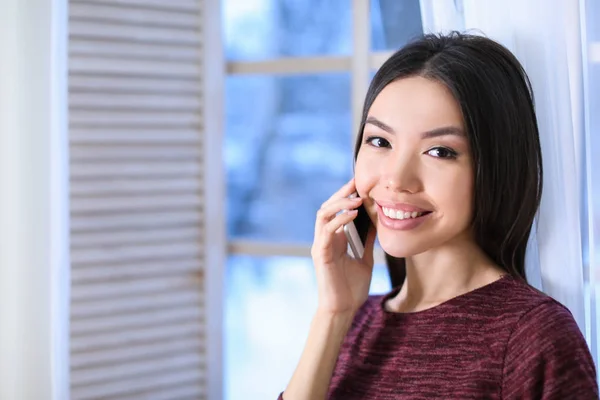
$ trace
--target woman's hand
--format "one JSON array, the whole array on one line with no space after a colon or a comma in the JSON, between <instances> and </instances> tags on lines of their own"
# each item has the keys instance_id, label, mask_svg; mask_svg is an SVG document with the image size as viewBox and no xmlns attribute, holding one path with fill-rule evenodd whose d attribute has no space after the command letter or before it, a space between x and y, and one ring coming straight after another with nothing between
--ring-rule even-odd
<instances>
[{"instance_id":1,"label":"woman's hand","mask_svg":"<svg viewBox=\"0 0 600 400\"><path fill-rule=\"evenodd\" d=\"M355 209L362 204L362 199L358 197L351 199L347 198L356 190L353 178L322 205L317 213L314 240L311 250L312 258L315 266L318 286L318 305L319 311L332 314L354 314L367 299L373 270L373 249L376 233L375 228L371 225L366 241L363 259L355 259L347 254L347 240L343 231L343 226L356 218L357 213ZM342 210L352 210L347 212L338 214Z\"/></svg>"}]
</instances>

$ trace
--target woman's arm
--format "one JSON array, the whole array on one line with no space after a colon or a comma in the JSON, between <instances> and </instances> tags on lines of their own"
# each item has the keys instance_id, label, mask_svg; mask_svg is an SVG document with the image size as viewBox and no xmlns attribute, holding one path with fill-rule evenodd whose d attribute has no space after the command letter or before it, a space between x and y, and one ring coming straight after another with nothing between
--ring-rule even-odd
<instances>
[{"instance_id":1,"label":"woman's arm","mask_svg":"<svg viewBox=\"0 0 600 400\"><path fill-rule=\"evenodd\" d=\"M369 289L373 268L373 249L376 233L373 227L368 232L363 259L355 259L346 254L348 245L342 226L354 220L357 214L356 208L362 204L362 198L347 198L356 190L353 179L327 200L316 214L315 233L311 254L315 268L318 291L318 310L312 321L307 341L298 365L288 386L284 393L285 400L314 400L325 399L341 346L356 313L368 298ZM353 210L345 213L341 210Z\"/></svg>"},{"instance_id":2,"label":"woman's arm","mask_svg":"<svg viewBox=\"0 0 600 400\"><path fill-rule=\"evenodd\" d=\"M283 395L285 400L306 400L325 399L342 342L352 322L353 313L341 314L334 314L318 311L312 321L307 341L298 365L286 390Z\"/></svg>"}]
</instances>

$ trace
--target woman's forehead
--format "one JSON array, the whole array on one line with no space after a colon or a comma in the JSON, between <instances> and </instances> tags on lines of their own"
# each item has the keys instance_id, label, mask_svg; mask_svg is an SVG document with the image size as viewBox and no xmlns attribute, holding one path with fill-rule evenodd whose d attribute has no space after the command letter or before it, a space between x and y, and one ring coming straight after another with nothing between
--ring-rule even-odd
<instances>
[{"instance_id":1,"label":"woman's forehead","mask_svg":"<svg viewBox=\"0 0 600 400\"><path fill-rule=\"evenodd\" d=\"M389 84L378 94L369 110L369 115L384 123L397 131L406 131L425 132L443 126L452 126L463 127L462 114L458 103L447 88L442 84L436 81L418 76L396 80Z\"/></svg>"}]
</instances>

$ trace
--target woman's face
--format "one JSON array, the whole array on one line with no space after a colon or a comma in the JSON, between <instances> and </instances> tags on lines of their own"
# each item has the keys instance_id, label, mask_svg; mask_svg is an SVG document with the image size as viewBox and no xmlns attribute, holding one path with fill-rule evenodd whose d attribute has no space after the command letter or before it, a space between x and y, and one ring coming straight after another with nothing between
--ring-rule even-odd
<instances>
[{"instance_id":1,"label":"woman's face","mask_svg":"<svg viewBox=\"0 0 600 400\"><path fill-rule=\"evenodd\" d=\"M355 168L355 180L358 193L364 200L364 205L377 229L379 241L384 251L395 257L407 257L467 237L472 218L473 176L470 152L459 105L446 87L439 83L422 77L410 77L393 82L383 89L372 104L367 118Z\"/></svg>"}]
</instances>

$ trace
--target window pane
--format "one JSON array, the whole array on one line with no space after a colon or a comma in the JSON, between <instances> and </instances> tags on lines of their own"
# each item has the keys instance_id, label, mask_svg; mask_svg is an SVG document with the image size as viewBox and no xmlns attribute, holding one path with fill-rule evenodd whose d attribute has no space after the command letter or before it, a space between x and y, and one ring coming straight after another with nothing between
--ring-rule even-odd
<instances>
[{"instance_id":1,"label":"window pane","mask_svg":"<svg viewBox=\"0 0 600 400\"><path fill-rule=\"evenodd\" d=\"M350 53L352 36L351 27L352 4L347 0L224 0L223 5L223 12L226 48L226 56L228 60L246 61L291 56L337 55Z\"/></svg>"},{"instance_id":2,"label":"window pane","mask_svg":"<svg viewBox=\"0 0 600 400\"><path fill-rule=\"evenodd\" d=\"M311 321L317 306L317 290L312 261L307 258L291 258L283 257L257 258L245 256L231 256L228 261L226 277L225 344L225 398L229 400L252 400L275 399L280 392L284 390L294 371L305 343ZM389 290L389 280L384 266L376 266L371 285L371 293L384 293Z\"/></svg>"},{"instance_id":3,"label":"window pane","mask_svg":"<svg viewBox=\"0 0 600 400\"><path fill-rule=\"evenodd\" d=\"M349 76L345 74L317 75L281 77L271 76L232 76L227 79L227 129L225 143L225 156L227 172L228 206L228 238L249 238L274 241L312 242L315 214L321 204L352 176L352 147Z\"/></svg>"},{"instance_id":4,"label":"window pane","mask_svg":"<svg viewBox=\"0 0 600 400\"><path fill-rule=\"evenodd\" d=\"M423 33L419 0L371 0L371 12L372 42L371 46L374 51L382 51L397 50L409 41L419 35Z\"/></svg>"}]
</instances>

